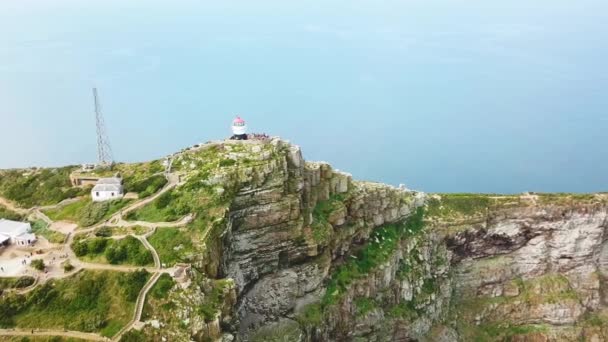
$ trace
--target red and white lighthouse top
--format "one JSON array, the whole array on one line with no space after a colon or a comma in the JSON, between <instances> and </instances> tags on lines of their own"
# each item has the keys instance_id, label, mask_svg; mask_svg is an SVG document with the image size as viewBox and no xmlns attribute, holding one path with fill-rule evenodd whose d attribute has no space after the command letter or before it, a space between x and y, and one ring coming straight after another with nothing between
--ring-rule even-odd
<instances>
[{"instance_id":1,"label":"red and white lighthouse top","mask_svg":"<svg viewBox=\"0 0 608 342\"><path fill-rule=\"evenodd\" d=\"M247 130L247 127L245 121L238 116L234 119L232 126L232 131L234 135L242 135L246 134Z\"/></svg>"},{"instance_id":2,"label":"red and white lighthouse top","mask_svg":"<svg viewBox=\"0 0 608 342\"><path fill-rule=\"evenodd\" d=\"M237 116L234 120L233 122L233 126L243 126L245 125L245 121L244 120L239 117L241 116Z\"/></svg>"}]
</instances>

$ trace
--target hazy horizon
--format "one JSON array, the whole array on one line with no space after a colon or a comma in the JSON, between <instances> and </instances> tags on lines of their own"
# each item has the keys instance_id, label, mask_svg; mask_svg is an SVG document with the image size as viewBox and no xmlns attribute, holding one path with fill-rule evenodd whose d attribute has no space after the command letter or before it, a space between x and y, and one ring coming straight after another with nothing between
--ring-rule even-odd
<instances>
[{"instance_id":1,"label":"hazy horizon","mask_svg":"<svg viewBox=\"0 0 608 342\"><path fill-rule=\"evenodd\" d=\"M230 122L237 113L249 122L250 131L279 136L301 146L306 160L323 160L359 179L399 184L429 192L516 193L526 191L553 192L587 192L608 191L608 164L605 137L608 130L608 3L599 0L490 3L481 1L447 0L373 3L368 1L320 1L301 3L276 1L204 3L188 0L177 3L122 1L11 1L0 2L0 117L2 123L0 168L65 165L95 162L96 155L95 127L91 87L98 87L115 160L127 162L156 159L193 144L228 137Z\"/></svg>"}]
</instances>

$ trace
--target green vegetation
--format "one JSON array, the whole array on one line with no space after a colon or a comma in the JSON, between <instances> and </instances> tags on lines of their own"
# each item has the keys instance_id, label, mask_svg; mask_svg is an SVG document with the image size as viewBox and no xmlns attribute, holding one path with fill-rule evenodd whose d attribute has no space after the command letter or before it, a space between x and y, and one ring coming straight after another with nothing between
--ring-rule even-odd
<instances>
[{"instance_id":1,"label":"green vegetation","mask_svg":"<svg viewBox=\"0 0 608 342\"><path fill-rule=\"evenodd\" d=\"M20 205L27 208L35 206L56 204L66 199L81 196L87 193L87 189L81 188L75 188L71 186L69 175L76 168L70 166L62 168L48 169L12 170L0 171L0 194L9 199L16 202Z\"/></svg>"},{"instance_id":2,"label":"green vegetation","mask_svg":"<svg viewBox=\"0 0 608 342\"><path fill-rule=\"evenodd\" d=\"M451 218L457 216L463 216L467 217L481 214L485 214L492 202L488 195L478 194L440 194L441 199L431 197L428 203L427 213L427 217L432 218Z\"/></svg>"},{"instance_id":3,"label":"green vegetation","mask_svg":"<svg viewBox=\"0 0 608 342\"><path fill-rule=\"evenodd\" d=\"M23 277L0 278L0 294L3 290L10 289L19 289L28 287L34 284L35 278L28 276L21 276Z\"/></svg>"},{"instance_id":4,"label":"green vegetation","mask_svg":"<svg viewBox=\"0 0 608 342\"><path fill-rule=\"evenodd\" d=\"M63 264L63 268L65 273L68 273L74 270L75 267L71 264L69 260L66 260Z\"/></svg>"},{"instance_id":5,"label":"green vegetation","mask_svg":"<svg viewBox=\"0 0 608 342\"><path fill-rule=\"evenodd\" d=\"M546 325L513 325L509 323L494 323L492 324L480 324L479 326L469 327L465 328L465 335L463 336L466 340L480 342L506 341L510 341L517 336L523 336L535 333L540 333L548 331Z\"/></svg>"},{"instance_id":6,"label":"green vegetation","mask_svg":"<svg viewBox=\"0 0 608 342\"><path fill-rule=\"evenodd\" d=\"M101 237L122 236L131 234L136 235L144 235L151 229L146 227L141 226L119 227L112 227L104 226L96 229L94 233L96 237Z\"/></svg>"},{"instance_id":7,"label":"green vegetation","mask_svg":"<svg viewBox=\"0 0 608 342\"><path fill-rule=\"evenodd\" d=\"M219 280L210 280L209 289L204 289L205 295L205 301L202 305L198 307L198 312L204 316L206 322L210 322L214 320L221 309L223 307L225 295L226 295L229 289L233 287L233 279L221 279Z\"/></svg>"},{"instance_id":8,"label":"green vegetation","mask_svg":"<svg viewBox=\"0 0 608 342\"><path fill-rule=\"evenodd\" d=\"M23 216L15 212L10 210L4 206L0 205L0 219L4 219L16 221L21 221L25 218Z\"/></svg>"},{"instance_id":9,"label":"green vegetation","mask_svg":"<svg viewBox=\"0 0 608 342\"><path fill-rule=\"evenodd\" d=\"M68 338L60 336L26 336L20 337L16 336L12 337L6 336L6 339L3 339L3 341L16 342L86 342L89 340L85 340L76 338Z\"/></svg>"},{"instance_id":10,"label":"green vegetation","mask_svg":"<svg viewBox=\"0 0 608 342\"><path fill-rule=\"evenodd\" d=\"M138 193L138 198L144 198L154 194L161 190L168 182L164 175L154 175L147 178L141 179L137 179L136 177L132 176L124 178L123 183L126 192L133 192Z\"/></svg>"},{"instance_id":11,"label":"green vegetation","mask_svg":"<svg viewBox=\"0 0 608 342\"><path fill-rule=\"evenodd\" d=\"M411 321L418 317L418 310L416 309L413 301L408 301L390 307L386 310L387 316L391 318L400 319Z\"/></svg>"},{"instance_id":12,"label":"green vegetation","mask_svg":"<svg viewBox=\"0 0 608 342\"><path fill-rule=\"evenodd\" d=\"M138 331L138 330L134 329L130 330L122 336L119 342L145 342L149 341L146 336L142 331Z\"/></svg>"},{"instance_id":13,"label":"green vegetation","mask_svg":"<svg viewBox=\"0 0 608 342\"><path fill-rule=\"evenodd\" d=\"M156 250L162 263L171 266L179 262L187 261L186 257L193 252L192 237L185 229L171 228L158 228L153 235L147 239Z\"/></svg>"},{"instance_id":14,"label":"green vegetation","mask_svg":"<svg viewBox=\"0 0 608 342\"><path fill-rule=\"evenodd\" d=\"M301 313L296 316L296 320L303 326L319 326L323 321L324 315L323 311L323 307L319 303L315 303L307 306L303 309Z\"/></svg>"},{"instance_id":15,"label":"green vegetation","mask_svg":"<svg viewBox=\"0 0 608 342\"><path fill-rule=\"evenodd\" d=\"M360 251L356 257L349 260L335 270L328 284L326 293L322 301L323 305L329 305L335 303L347 289L354 280L368 274L370 270L374 269L381 264L387 261L389 257L393 254L401 239L418 234L424 227L423 219L424 215L424 209L420 208L417 212L408 219L405 224L395 225L389 225L376 229L372 234L367 245Z\"/></svg>"},{"instance_id":16,"label":"green vegetation","mask_svg":"<svg viewBox=\"0 0 608 342\"><path fill-rule=\"evenodd\" d=\"M333 228L328 219L335 211L344 209L344 202L348 197L344 194L337 194L324 201L319 201L313 210L313 221L311 225L312 235L315 241L320 244L323 245L327 244L333 234Z\"/></svg>"},{"instance_id":17,"label":"green vegetation","mask_svg":"<svg viewBox=\"0 0 608 342\"><path fill-rule=\"evenodd\" d=\"M148 273L144 270L128 273L102 271L86 271L80 272L68 278L51 280L25 295L11 294L0 298L0 327L63 329L90 332L96 332L108 337L115 335L131 318L133 313L135 300L148 278Z\"/></svg>"},{"instance_id":18,"label":"green vegetation","mask_svg":"<svg viewBox=\"0 0 608 342\"><path fill-rule=\"evenodd\" d=\"M166 298L168 293L173 287L175 284L172 277L169 274L163 273L150 291L150 294L153 298L158 299Z\"/></svg>"},{"instance_id":19,"label":"green vegetation","mask_svg":"<svg viewBox=\"0 0 608 342\"><path fill-rule=\"evenodd\" d=\"M605 194L599 194L561 193L537 193L534 195L538 196L538 200L539 204L550 205L573 205L596 204L594 203L604 204L608 203L608 196Z\"/></svg>"},{"instance_id":20,"label":"green vegetation","mask_svg":"<svg viewBox=\"0 0 608 342\"><path fill-rule=\"evenodd\" d=\"M47 216L54 221L63 221L78 222L80 218L81 213L86 205L91 202L91 197L85 197L87 198L82 198L74 202L55 208L43 211Z\"/></svg>"},{"instance_id":21,"label":"green vegetation","mask_svg":"<svg viewBox=\"0 0 608 342\"><path fill-rule=\"evenodd\" d=\"M337 303L355 280L363 277L383 263L387 261L397 248L401 239L411 237L420 233L424 227L424 208L419 208L416 213L407 219L405 223L388 225L378 228L373 232L364 248L355 256L350 257L340 266L334 270L328 283L326 293L319 304L310 305L296 318L304 325L315 325L323 319L323 313L328 307ZM373 308L372 303L366 299L361 299L357 306L359 312L364 312Z\"/></svg>"},{"instance_id":22,"label":"green vegetation","mask_svg":"<svg viewBox=\"0 0 608 342\"><path fill-rule=\"evenodd\" d=\"M41 259L34 259L33 261L32 259L30 266L35 269L39 271L43 271L44 270L46 266L43 260Z\"/></svg>"},{"instance_id":23,"label":"green vegetation","mask_svg":"<svg viewBox=\"0 0 608 342\"><path fill-rule=\"evenodd\" d=\"M377 304L376 303L373 299L365 297L357 297L359 298L355 298L354 303L357 309L356 315L358 316L362 316L377 308Z\"/></svg>"},{"instance_id":24,"label":"green vegetation","mask_svg":"<svg viewBox=\"0 0 608 342\"><path fill-rule=\"evenodd\" d=\"M281 322L275 323L265 327L263 327L256 331L250 339L250 341L255 342L292 342L301 341L302 333L297 322L290 321Z\"/></svg>"},{"instance_id":25,"label":"green vegetation","mask_svg":"<svg viewBox=\"0 0 608 342\"><path fill-rule=\"evenodd\" d=\"M131 212L127 215L127 219L131 220L153 222L170 222L178 220L192 211L190 203L194 200L191 195L179 189L174 189L164 193L152 202L136 211Z\"/></svg>"},{"instance_id":26,"label":"green vegetation","mask_svg":"<svg viewBox=\"0 0 608 342\"><path fill-rule=\"evenodd\" d=\"M48 225L45 221L41 220L37 220L32 222L31 221L32 232L38 236L42 236L51 243L60 244L64 242L66 237L65 235L59 232L48 229Z\"/></svg>"},{"instance_id":27,"label":"green vegetation","mask_svg":"<svg viewBox=\"0 0 608 342\"><path fill-rule=\"evenodd\" d=\"M131 200L121 199L119 200L108 201L102 202L89 202L84 206L79 214L79 224L85 227L90 226L107 219L111 217L111 216L125 207L130 203Z\"/></svg>"},{"instance_id":28,"label":"green vegetation","mask_svg":"<svg viewBox=\"0 0 608 342\"><path fill-rule=\"evenodd\" d=\"M118 240L107 238L97 237L86 239L80 239L73 242L71 247L77 256L84 260L94 262L116 264L124 264L141 266L145 266L153 264L153 257L150 251L146 249L142 243L137 239L131 236Z\"/></svg>"},{"instance_id":29,"label":"green vegetation","mask_svg":"<svg viewBox=\"0 0 608 342\"><path fill-rule=\"evenodd\" d=\"M93 225L109 218L114 214L128 205L132 200L123 199L101 202L93 202L90 197L87 197L66 205L56 208L44 211L45 214L54 221L67 221L77 223L85 227Z\"/></svg>"},{"instance_id":30,"label":"green vegetation","mask_svg":"<svg viewBox=\"0 0 608 342\"><path fill-rule=\"evenodd\" d=\"M516 335L524 335L544 330L544 326L522 326L505 318L502 313L512 311L531 310L535 307L558 303L580 303L579 295L571 287L569 281L565 276L558 274L547 274L540 277L527 280L515 279L508 285L512 288L518 288L519 295L509 297L504 296L494 297L480 297L475 294L466 295L462 293L455 297L457 301L452 304L451 315L457 318L459 332L465 340L486 341L507 340ZM479 325L478 318L480 312L484 313L484 320Z\"/></svg>"}]
</instances>

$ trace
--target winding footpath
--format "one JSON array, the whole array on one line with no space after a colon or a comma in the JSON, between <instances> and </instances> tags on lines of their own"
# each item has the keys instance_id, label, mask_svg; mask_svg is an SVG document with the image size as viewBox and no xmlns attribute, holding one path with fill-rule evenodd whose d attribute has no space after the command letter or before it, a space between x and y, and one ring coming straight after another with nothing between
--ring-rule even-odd
<instances>
[{"instance_id":1,"label":"winding footpath","mask_svg":"<svg viewBox=\"0 0 608 342\"><path fill-rule=\"evenodd\" d=\"M100 335L91 333L87 333L75 331L62 331L58 330L38 329L31 329L27 330L21 329L0 329L0 336L46 336L44 337L53 336L57 336L61 337L74 338L91 341L109 341L109 339Z\"/></svg>"},{"instance_id":2,"label":"winding footpath","mask_svg":"<svg viewBox=\"0 0 608 342\"><path fill-rule=\"evenodd\" d=\"M179 227L191 222L194 216L188 215L176 222L169 222L153 223L140 221L130 222L124 220L123 215L138 209L153 201L179 184L179 176L172 174L167 174L168 183L158 192L152 196L136 202L112 216L107 222L102 222L88 228L69 233L64 243L64 251L68 256L68 260L76 268L72 272L54 275L45 279L38 279L34 285L26 289L26 293L33 290L37 285L50 279L65 278L71 276L84 269L126 272L131 272L144 269L152 275L140 292L136 301L133 317L111 340L118 342L124 334L140 323L146 301L147 294L153 287L163 273L172 273L174 268L163 269L161 261L157 252L147 239L155 232L157 227ZM103 226L116 227L125 227L142 226L152 229L144 235L127 234L138 239L152 254L154 262L154 267L144 267L90 263L79 260L70 247L75 235L90 233ZM18 329L0 329L0 336L58 336L70 338L77 338L92 341L111 341L109 339L98 334L73 331L66 331L47 329L36 329L32 330ZM14 203L0 196L0 204L13 211L23 215L32 214L50 225L54 222L41 211L55 208L72 203L80 199L72 199L64 201L55 205L25 209L17 207Z\"/></svg>"}]
</instances>

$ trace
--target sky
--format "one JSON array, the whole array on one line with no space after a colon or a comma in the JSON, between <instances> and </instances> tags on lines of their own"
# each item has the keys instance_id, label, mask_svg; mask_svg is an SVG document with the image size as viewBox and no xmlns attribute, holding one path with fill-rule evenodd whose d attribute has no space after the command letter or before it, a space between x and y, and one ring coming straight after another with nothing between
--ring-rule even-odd
<instances>
[{"instance_id":1,"label":"sky","mask_svg":"<svg viewBox=\"0 0 608 342\"><path fill-rule=\"evenodd\" d=\"M257 1L2 0L0 6L0 168L78 164L96 160L96 136L91 87L98 87L110 141L117 161L133 162L159 158L191 144L228 137L231 121L237 113L247 120L250 130L276 135L301 146L306 160L323 160L359 179L383 182L430 192L480 192L491 193L608 191L608 2L604 0L513 0L509 1L439 0L363 1L359 0Z\"/></svg>"}]
</instances>

